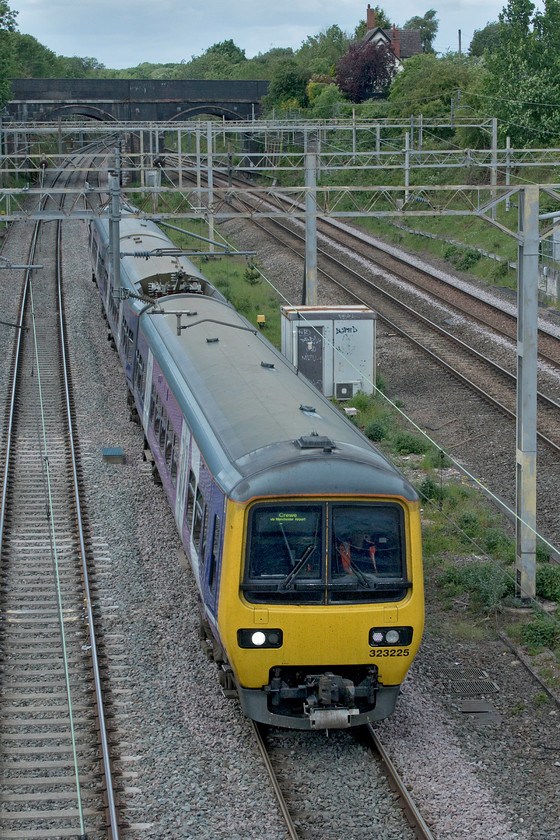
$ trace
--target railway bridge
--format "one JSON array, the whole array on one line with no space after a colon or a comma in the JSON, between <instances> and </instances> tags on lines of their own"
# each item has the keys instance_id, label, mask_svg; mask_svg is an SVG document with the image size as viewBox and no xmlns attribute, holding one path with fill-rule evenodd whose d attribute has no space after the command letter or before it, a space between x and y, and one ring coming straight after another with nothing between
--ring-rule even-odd
<instances>
[{"instance_id":1,"label":"railway bridge","mask_svg":"<svg viewBox=\"0 0 560 840\"><path fill-rule=\"evenodd\" d=\"M260 100L268 91L269 82L265 80L147 80L125 79L33 79L12 79L12 98L6 109L13 119L23 122L42 122L67 118L83 117L104 122L166 122L172 120L186 120L206 113L232 120L250 120L260 115Z\"/></svg>"}]
</instances>

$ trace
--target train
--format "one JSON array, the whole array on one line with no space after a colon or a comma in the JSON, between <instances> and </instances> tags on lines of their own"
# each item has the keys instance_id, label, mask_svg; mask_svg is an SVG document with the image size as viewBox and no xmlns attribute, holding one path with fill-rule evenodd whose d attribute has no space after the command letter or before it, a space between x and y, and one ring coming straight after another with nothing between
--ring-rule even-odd
<instances>
[{"instance_id":1,"label":"train","mask_svg":"<svg viewBox=\"0 0 560 840\"><path fill-rule=\"evenodd\" d=\"M419 648L425 622L419 496L413 487L342 412L300 374L253 324L242 316L153 222L126 209L117 228L104 213L89 221L89 247L93 276L101 296L109 329L124 369L131 407L143 429L145 449L168 499L199 593L201 646L217 666L224 695L238 698L245 715L260 723L300 730L346 729L381 720L392 714L404 679ZM119 240L116 258L110 235Z\"/></svg>"}]
</instances>

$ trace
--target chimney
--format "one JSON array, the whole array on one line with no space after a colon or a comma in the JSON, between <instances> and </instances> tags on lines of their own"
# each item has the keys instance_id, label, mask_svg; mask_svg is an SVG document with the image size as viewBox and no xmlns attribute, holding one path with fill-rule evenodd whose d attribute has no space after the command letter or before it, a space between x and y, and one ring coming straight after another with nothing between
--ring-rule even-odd
<instances>
[{"instance_id":1,"label":"chimney","mask_svg":"<svg viewBox=\"0 0 560 840\"><path fill-rule=\"evenodd\" d=\"M376 14L375 9L371 8L369 3L367 8L366 27L368 32L376 28Z\"/></svg>"},{"instance_id":2,"label":"chimney","mask_svg":"<svg viewBox=\"0 0 560 840\"><path fill-rule=\"evenodd\" d=\"M391 41L392 41L392 48L395 55L400 60L400 37L399 32L396 28L395 24L393 24L393 29Z\"/></svg>"}]
</instances>

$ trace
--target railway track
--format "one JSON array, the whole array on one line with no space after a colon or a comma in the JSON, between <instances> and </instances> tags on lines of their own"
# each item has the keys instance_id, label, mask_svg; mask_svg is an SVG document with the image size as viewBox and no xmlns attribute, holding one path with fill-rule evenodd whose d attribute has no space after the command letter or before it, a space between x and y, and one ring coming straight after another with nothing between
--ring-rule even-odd
<instances>
[{"instance_id":1,"label":"railway track","mask_svg":"<svg viewBox=\"0 0 560 840\"><path fill-rule=\"evenodd\" d=\"M306 840L320 836L326 840L340 838L340 825L346 825L355 839L376 837L378 831L390 831L401 839L434 840L431 832L406 788L382 743L371 726L363 727L354 733L336 733L330 739L321 734L313 734L304 740L290 732L271 729L252 722L253 731L291 840ZM329 752L329 760L321 761L322 752Z\"/></svg>"},{"instance_id":2,"label":"railway track","mask_svg":"<svg viewBox=\"0 0 560 840\"><path fill-rule=\"evenodd\" d=\"M118 827L89 584L86 531L81 508L79 482L79 455L73 432L71 389L64 335L64 309L60 260L61 227L51 224L36 228L28 261L41 260L41 274L28 272L24 283L14 356L9 416L4 429L4 460L0 523L1 566L0 601L0 631L2 680L0 738L2 789L0 836L20 840L41 840L49 838L118 838Z\"/></svg>"}]
</instances>

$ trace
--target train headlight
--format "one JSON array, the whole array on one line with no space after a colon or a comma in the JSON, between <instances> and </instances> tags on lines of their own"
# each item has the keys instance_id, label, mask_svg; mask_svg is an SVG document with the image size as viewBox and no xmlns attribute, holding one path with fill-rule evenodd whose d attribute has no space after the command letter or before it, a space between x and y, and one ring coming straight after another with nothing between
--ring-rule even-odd
<instances>
[{"instance_id":1,"label":"train headlight","mask_svg":"<svg viewBox=\"0 0 560 840\"><path fill-rule=\"evenodd\" d=\"M237 633L238 646L245 649L272 648L278 648L282 646L283 640L283 634L281 629L267 629L264 630L246 629L239 629Z\"/></svg>"},{"instance_id":2,"label":"train headlight","mask_svg":"<svg viewBox=\"0 0 560 840\"><path fill-rule=\"evenodd\" d=\"M369 635L369 643L371 647L388 646L406 646L411 643L413 635L413 627L392 627L390 628L371 628Z\"/></svg>"}]
</instances>

